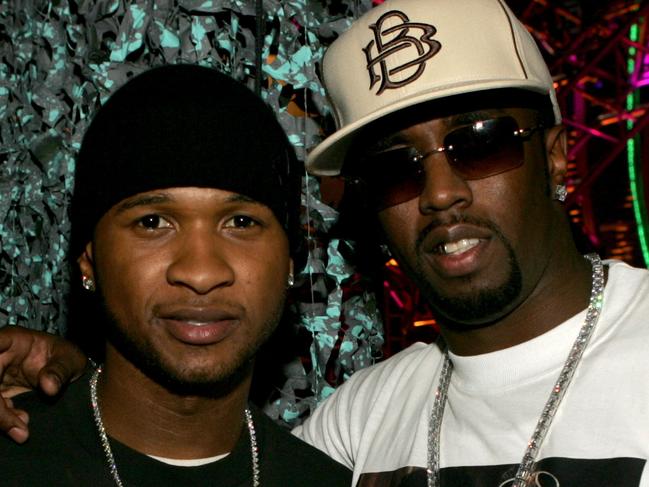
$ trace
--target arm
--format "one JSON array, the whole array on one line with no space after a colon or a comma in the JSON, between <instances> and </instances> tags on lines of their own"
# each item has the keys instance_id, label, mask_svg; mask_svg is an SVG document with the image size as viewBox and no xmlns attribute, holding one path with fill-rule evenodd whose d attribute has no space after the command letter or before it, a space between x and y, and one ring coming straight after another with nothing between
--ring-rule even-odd
<instances>
[{"instance_id":1,"label":"arm","mask_svg":"<svg viewBox=\"0 0 649 487\"><path fill-rule=\"evenodd\" d=\"M347 392L353 392L345 383L340 389L322 403L303 424L293 429L292 434L322 451L335 460L352 470L354 466L354 457L349 424L351 417Z\"/></svg>"},{"instance_id":2,"label":"arm","mask_svg":"<svg viewBox=\"0 0 649 487\"><path fill-rule=\"evenodd\" d=\"M292 433L304 441L319 449L335 460L349 468L354 470L358 455L362 437L366 433L368 417L377 401L377 396L381 389L381 374L371 373L377 370L376 366L357 372L346 382L337 388L335 392L318 406L306 420L303 424L293 429Z\"/></svg>"},{"instance_id":3,"label":"arm","mask_svg":"<svg viewBox=\"0 0 649 487\"><path fill-rule=\"evenodd\" d=\"M10 397L30 389L40 388L46 395L56 395L64 385L80 376L86 364L86 358L76 346L57 336L16 326L6 326L0 329L0 431L4 432L15 441L21 443L28 438L28 413L14 408Z\"/></svg>"}]
</instances>

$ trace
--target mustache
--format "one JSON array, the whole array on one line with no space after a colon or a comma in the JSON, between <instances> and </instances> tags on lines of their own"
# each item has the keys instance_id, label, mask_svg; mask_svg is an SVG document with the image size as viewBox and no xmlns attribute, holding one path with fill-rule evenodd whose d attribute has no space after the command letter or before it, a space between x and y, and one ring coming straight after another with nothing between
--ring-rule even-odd
<instances>
[{"instance_id":1,"label":"mustache","mask_svg":"<svg viewBox=\"0 0 649 487\"><path fill-rule=\"evenodd\" d=\"M218 299L213 297L201 296L192 296L185 299L179 299L171 300L156 304L151 309L153 314L157 316L167 314L175 310L208 309L217 309L227 313L236 314L242 314L246 308L239 303L228 299Z\"/></svg>"},{"instance_id":2,"label":"mustache","mask_svg":"<svg viewBox=\"0 0 649 487\"><path fill-rule=\"evenodd\" d=\"M505 239L504 235L499 226L489 220L482 218L469 215L459 214L453 214L446 217L435 217L420 231L415 243L415 247L419 252L423 244L429 234L438 227L455 225L460 224L469 224L478 227L486 228L496 235L501 239Z\"/></svg>"}]
</instances>

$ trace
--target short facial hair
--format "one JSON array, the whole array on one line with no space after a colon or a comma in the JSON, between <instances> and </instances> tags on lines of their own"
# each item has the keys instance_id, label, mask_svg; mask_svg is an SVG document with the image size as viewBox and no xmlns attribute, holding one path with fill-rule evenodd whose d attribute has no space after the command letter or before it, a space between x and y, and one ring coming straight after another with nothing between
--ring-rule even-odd
<instances>
[{"instance_id":1,"label":"short facial hair","mask_svg":"<svg viewBox=\"0 0 649 487\"><path fill-rule=\"evenodd\" d=\"M179 371L171 365L165 362L149 341L140 339L134 340L107 306L102 296L101 303L104 327L107 341L123 356L151 380L173 393L182 396L223 397L243 381L249 374L254 363L254 358L261 345L267 341L277 327L284 310L284 298L280 301L262 327L262 332L242 350L234 360L217 371L196 373L187 370ZM102 292L98 287L97 291Z\"/></svg>"},{"instance_id":2,"label":"short facial hair","mask_svg":"<svg viewBox=\"0 0 649 487\"><path fill-rule=\"evenodd\" d=\"M513 247L497 225L489 221L473 217L460 216L454 218L452 222L445 222L446 224L467 223L489 229L492 233L505 247L507 254L506 266L509 270L507 277L503 283L491 288L480 289L461 295L447 295L434 288L426 277L422 262L422 244L427 234L441 223L433 222L423 229L416 243L416 264L413 270L413 277L419 287L437 315L441 318L457 324L487 324L503 315L518 298L522 290L522 277L521 268ZM469 281L471 277L461 278Z\"/></svg>"}]
</instances>

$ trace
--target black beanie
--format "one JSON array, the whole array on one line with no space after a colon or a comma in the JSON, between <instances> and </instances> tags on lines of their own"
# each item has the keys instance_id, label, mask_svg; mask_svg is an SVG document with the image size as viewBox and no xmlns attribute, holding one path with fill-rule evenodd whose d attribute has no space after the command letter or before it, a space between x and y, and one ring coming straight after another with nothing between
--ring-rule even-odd
<instances>
[{"instance_id":1,"label":"black beanie","mask_svg":"<svg viewBox=\"0 0 649 487\"><path fill-rule=\"evenodd\" d=\"M117 203L138 193L174 187L201 187L221 189L245 195L269 207L287 232L294 258L300 247L299 228L299 209L301 174L294 152L274 114L250 89L229 77L212 69L193 65L171 65L152 69L131 79L111 96L104 106L100 108L86 132L77 160L71 215L72 228L71 257L76 260L93 236L95 226L104 213Z\"/></svg>"}]
</instances>

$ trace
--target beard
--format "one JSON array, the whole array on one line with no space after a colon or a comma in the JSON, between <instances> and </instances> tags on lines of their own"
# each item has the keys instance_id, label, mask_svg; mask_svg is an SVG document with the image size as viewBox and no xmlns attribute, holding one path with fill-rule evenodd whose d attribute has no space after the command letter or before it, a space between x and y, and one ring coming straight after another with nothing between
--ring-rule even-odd
<instances>
[{"instance_id":1,"label":"beard","mask_svg":"<svg viewBox=\"0 0 649 487\"><path fill-rule=\"evenodd\" d=\"M434 226L430 225L424 230L418 240L416 265L413 270L413 278L433 309L436 316L445 321L461 325L487 325L505 315L510 310L521 294L522 290L522 277L521 268L512 245L499 228L491 222L479 219L463 217L457 220L488 228L492 233L503 245L507 254L507 258L505 262L506 276L502 282L489 288L480 288L472 285L470 276L460 278L465 283L468 290L464 293L449 294L433 287L424 270L421 247L420 243Z\"/></svg>"},{"instance_id":2,"label":"beard","mask_svg":"<svg viewBox=\"0 0 649 487\"><path fill-rule=\"evenodd\" d=\"M108 308L102 298L101 305L106 339L124 358L130 362L151 380L174 394L182 396L196 396L216 398L225 396L249 376L252 372L255 357L260 347L265 343L275 330L283 313L284 299L280 301L263 325L262 332L251 338L238 352L231 361L213 366L192 367L188 365L168 362L156 349L153 343L138 335L132 336L128 334L127 327L122 325L119 320Z\"/></svg>"}]
</instances>

